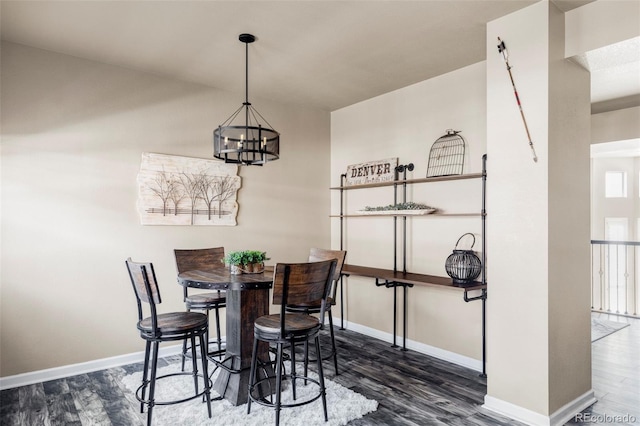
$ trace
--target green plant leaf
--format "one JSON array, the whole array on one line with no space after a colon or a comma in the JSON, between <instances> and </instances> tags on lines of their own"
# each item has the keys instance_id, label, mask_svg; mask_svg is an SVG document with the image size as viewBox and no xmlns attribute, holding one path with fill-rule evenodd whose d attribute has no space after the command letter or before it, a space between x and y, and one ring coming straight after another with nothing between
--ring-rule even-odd
<instances>
[{"instance_id":1,"label":"green plant leaf","mask_svg":"<svg viewBox=\"0 0 640 426\"><path fill-rule=\"evenodd\" d=\"M373 207L367 206L363 209L366 211L378 211L399 210L418 210L429 209L433 208L421 203L409 202L404 203L390 204L391 205Z\"/></svg>"},{"instance_id":2,"label":"green plant leaf","mask_svg":"<svg viewBox=\"0 0 640 426\"><path fill-rule=\"evenodd\" d=\"M231 265L244 265L252 263L261 263L265 261L270 259L266 257L266 252L259 251L255 250L245 250L243 251L233 251L226 254L224 260L225 263Z\"/></svg>"}]
</instances>

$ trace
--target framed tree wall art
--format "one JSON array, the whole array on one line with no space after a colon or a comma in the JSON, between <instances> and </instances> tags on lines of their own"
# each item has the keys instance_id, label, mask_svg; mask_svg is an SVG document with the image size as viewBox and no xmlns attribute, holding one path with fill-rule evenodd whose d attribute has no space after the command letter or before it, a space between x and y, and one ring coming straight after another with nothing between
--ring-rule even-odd
<instances>
[{"instance_id":1,"label":"framed tree wall art","mask_svg":"<svg viewBox=\"0 0 640 426\"><path fill-rule=\"evenodd\" d=\"M204 225L235 226L238 208L237 193L241 185L241 179L238 175L238 166L214 160L150 153L142 153L141 167L137 177L138 187L138 198L137 207L142 225Z\"/></svg>"}]
</instances>

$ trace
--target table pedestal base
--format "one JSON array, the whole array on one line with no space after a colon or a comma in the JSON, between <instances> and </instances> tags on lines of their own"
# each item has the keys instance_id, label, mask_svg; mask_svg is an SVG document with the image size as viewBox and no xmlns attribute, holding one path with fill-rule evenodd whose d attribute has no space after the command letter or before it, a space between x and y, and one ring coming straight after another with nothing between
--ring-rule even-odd
<instances>
[{"instance_id":1,"label":"table pedestal base","mask_svg":"<svg viewBox=\"0 0 640 426\"><path fill-rule=\"evenodd\" d=\"M222 369L214 385L213 389L236 406L246 403L248 399L248 391L255 319L269 313L269 288L264 289L240 290L231 289L227 291L227 313L226 336L227 343L226 356L229 360L224 364L230 371ZM269 360L269 349L267 343L261 342L258 349L258 360ZM266 374L270 376L274 376L272 367L268 364L265 369L258 371L259 378L264 378ZM265 385L265 395L275 392L275 386L268 390Z\"/></svg>"},{"instance_id":2,"label":"table pedestal base","mask_svg":"<svg viewBox=\"0 0 640 426\"><path fill-rule=\"evenodd\" d=\"M250 379L250 370L249 366L240 369L238 365L239 358L234 357L226 362L225 365L230 370L220 367L220 372L214 384L212 389L236 406L244 404L248 401L248 391ZM261 385L259 390L261 395L266 396L273 394L275 391L275 375L273 367L271 363L262 365L258 368L257 373L258 381L269 376L273 379ZM260 346L264 348L259 349L259 359L269 359L268 345L261 343Z\"/></svg>"},{"instance_id":3,"label":"table pedestal base","mask_svg":"<svg viewBox=\"0 0 640 426\"><path fill-rule=\"evenodd\" d=\"M269 296L273 281L272 272L252 274L231 275L228 268L213 268L214 269L184 271L178 275L178 281L182 286L195 288L221 290L226 291L226 347L225 354L226 362L219 361L213 353L210 359L215 362L223 364L213 388L218 394L237 406L247 402L255 320L260 317L269 314ZM269 352L266 343L259 347L258 355L260 360L269 360ZM259 378L274 375L272 365L266 365L258 374ZM267 396L274 392L275 388L270 381L265 381L264 391L263 395Z\"/></svg>"}]
</instances>

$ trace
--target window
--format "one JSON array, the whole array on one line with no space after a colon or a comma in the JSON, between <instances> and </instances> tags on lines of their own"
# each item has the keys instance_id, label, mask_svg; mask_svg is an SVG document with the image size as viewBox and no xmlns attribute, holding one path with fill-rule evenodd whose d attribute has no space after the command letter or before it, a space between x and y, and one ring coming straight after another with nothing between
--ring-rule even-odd
<instances>
[{"instance_id":1,"label":"window","mask_svg":"<svg viewBox=\"0 0 640 426\"><path fill-rule=\"evenodd\" d=\"M605 174L605 198L627 198L627 179L626 172L618 171L607 171Z\"/></svg>"},{"instance_id":2,"label":"window","mask_svg":"<svg viewBox=\"0 0 640 426\"><path fill-rule=\"evenodd\" d=\"M628 239L628 218L623 218L605 217L605 239L607 240L624 241Z\"/></svg>"}]
</instances>

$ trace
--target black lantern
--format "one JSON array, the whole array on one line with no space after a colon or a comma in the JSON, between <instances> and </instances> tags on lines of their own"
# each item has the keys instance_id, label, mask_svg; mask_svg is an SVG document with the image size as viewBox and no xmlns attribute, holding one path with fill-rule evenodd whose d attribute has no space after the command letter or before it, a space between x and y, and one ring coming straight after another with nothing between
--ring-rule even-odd
<instances>
[{"instance_id":1,"label":"black lantern","mask_svg":"<svg viewBox=\"0 0 640 426\"><path fill-rule=\"evenodd\" d=\"M464 233L458 240L452 254L447 257L445 264L446 272L453 280L453 284L457 286L466 286L474 282L474 280L481 274L482 265L480 260L473 250L465 250L457 249L461 239L466 235L471 235L473 238L472 249L475 242L475 236L470 233Z\"/></svg>"}]
</instances>

